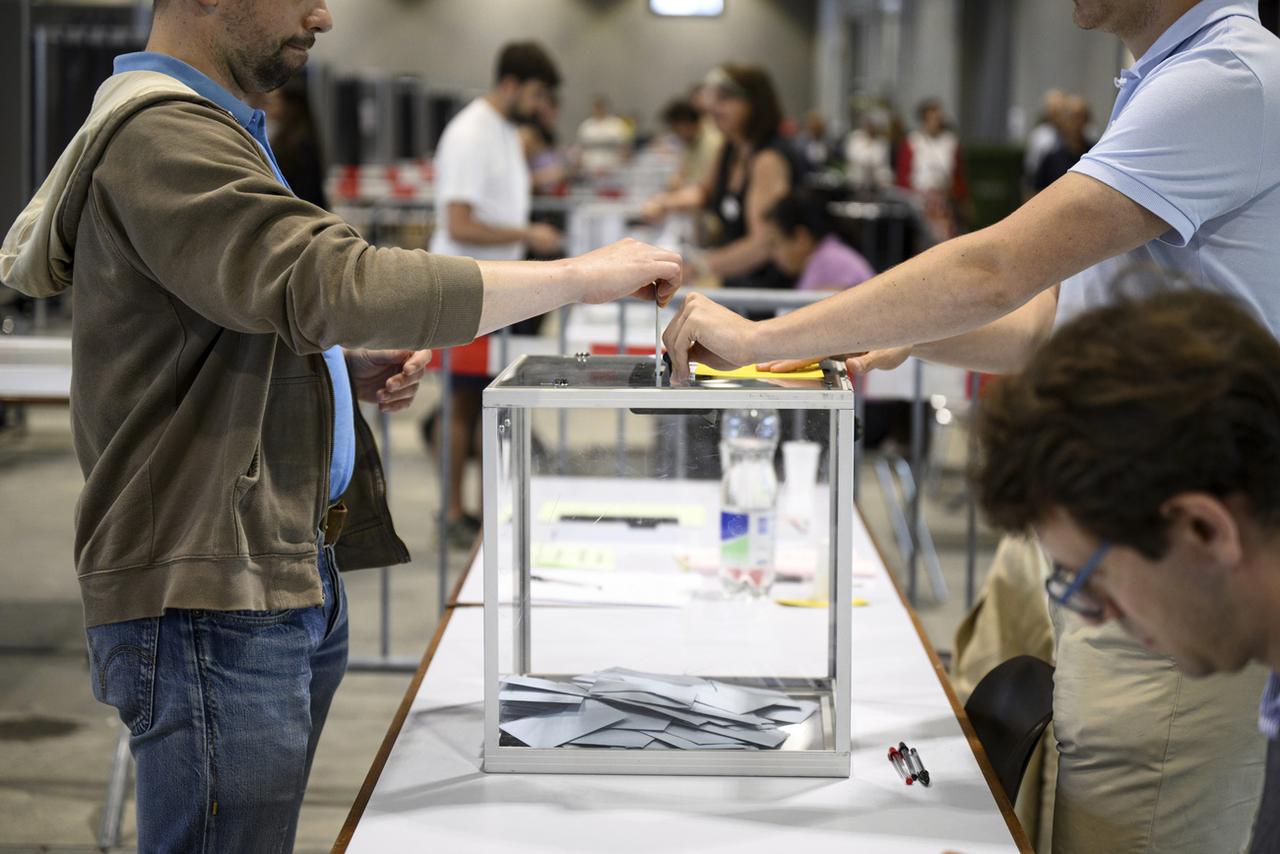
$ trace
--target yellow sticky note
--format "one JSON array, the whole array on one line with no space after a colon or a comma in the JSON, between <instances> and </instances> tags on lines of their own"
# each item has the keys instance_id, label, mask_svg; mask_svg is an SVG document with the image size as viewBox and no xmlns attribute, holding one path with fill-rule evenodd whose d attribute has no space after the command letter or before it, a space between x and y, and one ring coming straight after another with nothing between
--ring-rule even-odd
<instances>
[{"instance_id":1,"label":"yellow sticky note","mask_svg":"<svg viewBox=\"0 0 1280 854\"><path fill-rule=\"evenodd\" d=\"M761 371L754 364L729 370L720 370L697 362L694 371L695 375L700 378L751 379L822 379L824 375L822 369L816 366L809 369L799 371L780 373Z\"/></svg>"}]
</instances>

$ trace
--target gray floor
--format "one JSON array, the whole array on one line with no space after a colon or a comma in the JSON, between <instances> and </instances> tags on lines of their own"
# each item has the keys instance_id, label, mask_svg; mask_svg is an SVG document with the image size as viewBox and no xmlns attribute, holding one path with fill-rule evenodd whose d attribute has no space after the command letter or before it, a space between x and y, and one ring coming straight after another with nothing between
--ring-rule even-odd
<instances>
[{"instance_id":1,"label":"gray floor","mask_svg":"<svg viewBox=\"0 0 1280 854\"><path fill-rule=\"evenodd\" d=\"M30 408L25 429L0 433L0 688L0 851L93 851L112 751L119 727L113 711L93 700L89 685L79 602L72 565L71 518L82 479L71 449L66 408ZM351 673L340 688L320 745L301 817L297 851L329 850L407 685L409 675ZM392 504L397 523L416 560L392 571L391 654L419 659L437 623L434 524L436 480L418 439L417 422L435 394L426 388L416 409L392 419ZM947 603L933 603L923 573L920 578L920 616L936 647L949 650L953 631L964 613L965 514L956 501L964 442L962 428L954 427L942 447L943 473L926 501L926 516L938 546L951 595ZM364 571L346 575L351 613L353 657L378 654L378 574ZM863 510L877 538L886 546L892 564L898 560L883 503L869 470L863 473ZM122 850L134 849L132 803L126 811ZM987 565L995 541L984 533L978 563L980 572ZM451 553L454 578L460 570L466 553ZM475 494L475 471L469 473L468 490Z\"/></svg>"}]
</instances>

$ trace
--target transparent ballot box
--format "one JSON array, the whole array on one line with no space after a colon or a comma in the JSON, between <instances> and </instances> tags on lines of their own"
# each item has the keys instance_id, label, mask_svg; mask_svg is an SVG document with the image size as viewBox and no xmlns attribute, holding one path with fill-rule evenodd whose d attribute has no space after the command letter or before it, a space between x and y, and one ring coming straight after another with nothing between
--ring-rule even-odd
<instances>
[{"instance_id":1,"label":"transparent ballot box","mask_svg":"<svg viewBox=\"0 0 1280 854\"><path fill-rule=\"evenodd\" d=\"M854 436L854 398L843 366L829 361L809 372L787 375L697 370L689 383L672 385L652 356L521 356L483 394L485 694L484 770L498 772L848 776L850 748L850 639Z\"/></svg>"}]
</instances>

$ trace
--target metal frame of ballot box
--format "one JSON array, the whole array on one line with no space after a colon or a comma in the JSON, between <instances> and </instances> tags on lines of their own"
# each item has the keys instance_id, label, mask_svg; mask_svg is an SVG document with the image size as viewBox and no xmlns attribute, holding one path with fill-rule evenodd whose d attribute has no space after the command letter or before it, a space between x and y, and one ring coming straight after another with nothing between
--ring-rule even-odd
<instances>
[{"instance_id":1,"label":"metal frame of ballot box","mask_svg":"<svg viewBox=\"0 0 1280 854\"><path fill-rule=\"evenodd\" d=\"M571 364L575 357L521 356L483 392L484 537L485 725L483 767L486 772L841 777L849 776L851 719L850 662L851 608L838 606L851 600L854 448L854 394L843 364L824 361L824 389L736 387L658 386L650 388L577 388L555 384L544 387L515 385L515 379L530 359ZM500 428L510 436L513 473L528 475L532 436L530 410L591 408L656 410L763 408L828 410L830 414L828 476L832 493L828 560L831 564L828 616L828 672L825 679L763 680L721 674L711 677L750 687L785 687L819 700L821 748L810 750L639 750L538 748L500 744L500 606L498 587L503 558L499 542ZM520 674L557 678L558 674L530 674L530 533L533 517L529 499L529 477L515 481L511 512L515 582L511 607L513 667ZM635 356L587 356L596 364L631 367L638 363Z\"/></svg>"}]
</instances>

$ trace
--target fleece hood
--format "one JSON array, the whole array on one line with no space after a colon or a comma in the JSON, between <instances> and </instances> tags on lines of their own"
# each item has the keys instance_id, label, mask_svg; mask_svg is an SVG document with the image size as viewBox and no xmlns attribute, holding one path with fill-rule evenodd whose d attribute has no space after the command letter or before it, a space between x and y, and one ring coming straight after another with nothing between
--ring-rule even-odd
<instances>
[{"instance_id":1,"label":"fleece hood","mask_svg":"<svg viewBox=\"0 0 1280 854\"><path fill-rule=\"evenodd\" d=\"M0 282L32 297L49 297L71 287L75 239L94 169L118 127L140 110L162 101L182 100L211 103L175 78L161 72L136 70L110 76L97 91L88 118L75 135L31 201L12 224L0 248Z\"/></svg>"}]
</instances>

